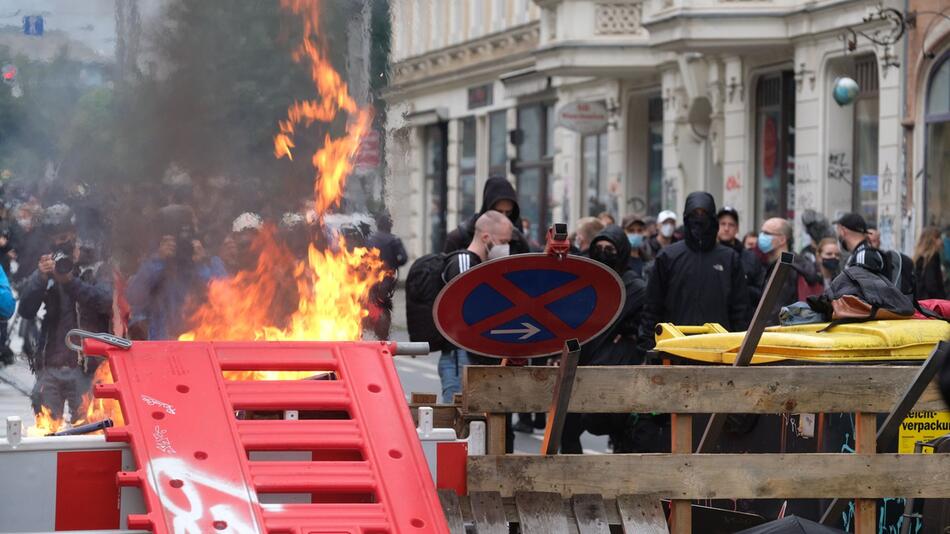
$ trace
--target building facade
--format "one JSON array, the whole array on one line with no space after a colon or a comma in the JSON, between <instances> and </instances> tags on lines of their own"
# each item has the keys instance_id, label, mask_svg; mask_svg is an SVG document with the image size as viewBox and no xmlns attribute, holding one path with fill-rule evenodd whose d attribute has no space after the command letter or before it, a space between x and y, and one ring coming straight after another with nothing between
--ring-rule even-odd
<instances>
[{"instance_id":1,"label":"building facade","mask_svg":"<svg viewBox=\"0 0 950 534\"><path fill-rule=\"evenodd\" d=\"M908 116L929 124L943 116L903 113L901 91L909 71L902 66L907 37L891 47L860 36L887 35L894 27L879 14L880 0L393 0L392 72L387 147L389 204L400 233L415 256L441 249L444 236L479 207L482 185L489 176L504 175L517 187L522 212L540 241L547 225L608 211L618 219L626 214L655 215L664 208L680 213L687 193L703 189L739 211L742 231L756 230L765 218L779 216L796 220L796 249L807 239L800 218L809 208L833 217L856 210L881 227L883 246L910 250L917 229L941 207L920 209L924 193L907 179L935 141L946 144L942 126L906 130ZM853 104L840 106L831 97L836 78L853 77L861 88ZM935 150L936 165L945 165L946 150ZM579 105L592 120L573 120ZM904 1L884 1L883 6L903 10ZM903 152L908 139L917 140L913 155Z\"/></svg>"}]
</instances>

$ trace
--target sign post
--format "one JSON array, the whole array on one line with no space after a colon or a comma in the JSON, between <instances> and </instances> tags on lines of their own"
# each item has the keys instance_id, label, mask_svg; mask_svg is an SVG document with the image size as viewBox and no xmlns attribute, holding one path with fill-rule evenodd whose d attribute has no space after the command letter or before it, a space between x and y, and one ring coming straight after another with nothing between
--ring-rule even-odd
<instances>
[{"instance_id":1,"label":"sign post","mask_svg":"<svg viewBox=\"0 0 950 534\"><path fill-rule=\"evenodd\" d=\"M450 343L473 353L502 359L540 357L561 354L559 374L548 416L541 454L555 454L559 446L580 354L581 345L598 336L610 327L623 309L625 294L623 282L613 270L588 258L569 256L566 225L559 223L549 229L546 253L518 255L482 263L450 281L436 299L433 311L436 327Z\"/></svg>"}]
</instances>

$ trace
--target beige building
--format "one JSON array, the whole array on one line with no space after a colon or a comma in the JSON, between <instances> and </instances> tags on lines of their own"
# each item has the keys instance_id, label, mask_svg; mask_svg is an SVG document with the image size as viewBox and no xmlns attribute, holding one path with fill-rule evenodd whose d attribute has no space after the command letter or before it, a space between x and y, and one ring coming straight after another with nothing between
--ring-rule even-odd
<instances>
[{"instance_id":1,"label":"beige building","mask_svg":"<svg viewBox=\"0 0 950 534\"><path fill-rule=\"evenodd\" d=\"M687 193L703 189L741 213L741 230L757 229L764 217L782 216L796 219L796 249L805 238L799 215L808 208L833 216L858 210L881 227L885 246L908 248L922 219L905 200L906 176L902 153L900 45L879 46L859 36L851 50L847 45L852 29L870 35L890 32L889 22L877 18L879 0L392 0L393 60L387 148L389 206L413 257L441 248L444 235L480 207L481 186L489 176L504 175L516 185L523 216L531 221L538 239L548 224L607 211L618 217L631 213L656 215L662 208L680 212ZM831 97L834 80L842 75L857 79L861 90L854 104L840 107ZM901 10L904 2L892 1L883 3Z\"/></svg>"}]
</instances>

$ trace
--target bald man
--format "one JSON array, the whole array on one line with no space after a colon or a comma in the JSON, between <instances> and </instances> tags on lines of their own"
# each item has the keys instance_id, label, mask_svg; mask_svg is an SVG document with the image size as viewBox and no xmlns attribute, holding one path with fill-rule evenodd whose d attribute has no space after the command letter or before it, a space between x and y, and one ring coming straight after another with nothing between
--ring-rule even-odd
<instances>
[{"instance_id":1,"label":"bald man","mask_svg":"<svg viewBox=\"0 0 950 534\"><path fill-rule=\"evenodd\" d=\"M448 254L442 274L443 280L447 283L455 277L484 261L507 256L509 252L509 244L512 238L513 224L504 214L489 209L476 220L473 238L467 248ZM496 364L497 360L482 360L476 355L470 355L464 349L452 348L442 351L438 367L442 390L443 402L451 403L455 394L461 392L461 370L468 364Z\"/></svg>"},{"instance_id":2,"label":"bald man","mask_svg":"<svg viewBox=\"0 0 950 534\"><path fill-rule=\"evenodd\" d=\"M804 299L807 295L799 292L800 279L804 282L801 286L814 287L816 292L810 294L820 294L822 289L823 281L817 270L816 264L807 260L802 255L796 255L792 263L792 270L787 277L783 288L781 288L777 304L768 316L768 325L779 325L779 313L782 307L789 305ZM763 223L758 239L758 247L768 258L769 264L765 280L769 278L782 253L790 251L792 247L793 227L790 221L782 218L770 218Z\"/></svg>"}]
</instances>

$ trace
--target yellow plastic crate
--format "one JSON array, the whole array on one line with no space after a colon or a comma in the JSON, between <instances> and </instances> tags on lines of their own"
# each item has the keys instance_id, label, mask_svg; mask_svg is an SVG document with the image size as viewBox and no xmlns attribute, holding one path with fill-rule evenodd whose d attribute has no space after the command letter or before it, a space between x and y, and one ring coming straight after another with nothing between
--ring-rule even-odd
<instances>
[{"instance_id":1,"label":"yellow plastic crate","mask_svg":"<svg viewBox=\"0 0 950 534\"><path fill-rule=\"evenodd\" d=\"M926 360L938 341L950 339L950 324L944 321L909 319L905 320L887 320L838 325L828 331L820 332L828 323L766 328L751 363L762 364L794 360L825 363L894 362L910 362ZM660 323L656 336L656 350L684 358L707 363L732 365L737 354L745 332L728 332L718 324L708 324L700 326L676 326L669 323Z\"/></svg>"}]
</instances>

